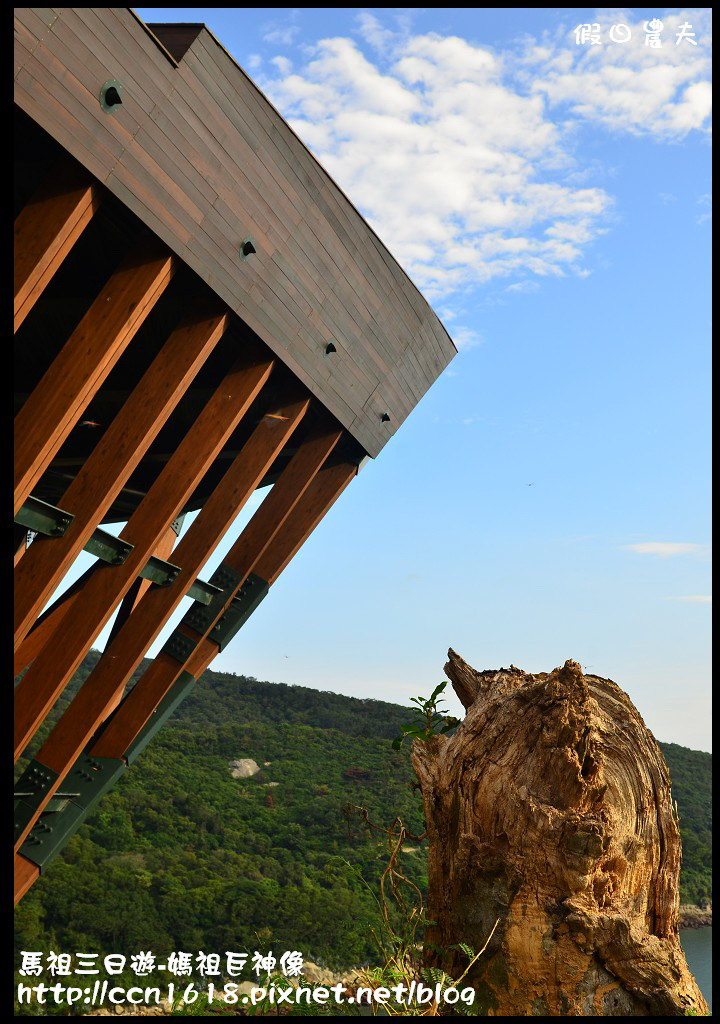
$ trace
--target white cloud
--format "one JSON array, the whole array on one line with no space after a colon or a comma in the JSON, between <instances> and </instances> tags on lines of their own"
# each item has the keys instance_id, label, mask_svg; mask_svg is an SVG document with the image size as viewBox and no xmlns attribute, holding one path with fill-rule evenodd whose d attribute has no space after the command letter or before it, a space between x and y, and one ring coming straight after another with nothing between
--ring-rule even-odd
<instances>
[{"instance_id":1,"label":"white cloud","mask_svg":"<svg viewBox=\"0 0 720 1024\"><path fill-rule=\"evenodd\" d=\"M291 61L287 58L283 56L277 56L271 59L271 63L275 66L280 74L285 75L289 75L291 71L292 65Z\"/></svg>"},{"instance_id":2,"label":"white cloud","mask_svg":"<svg viewBox=\"0 0 720 1024\"><path fill-rule=\"evenodd\" d=\"M650 132L660 139L676 139L706 124L709 26L702 11L689 17L702 44L655 51L635 45L576 48L571 32L527 43L521 52L500 53L455 36L411 34L407 20L398 29L389 27L375 15L364 12L356 18L359 34L371 49L366 53L349 37L321 39L294 69L283 59L275 62L275 74L258 82L359 208L402 265L431 301L457 294L497 277L518 278L516 290L529 289L531 281L570 273L585 276L588 247L612 224L613 199L597 182L609 177L599 164L580 167L574 153L578 122L593 119L617 131ZM668 33L685 15L664 18Z\"/></svg>"},{"instance_id":3,"label":"white cloud","mask_svg":"<svg viewBox=\"0 0 720 1024\"><path fill-rule=\"evenodd\" d=\"M511 293L524 293L536 291L540 286L536 280L526 279L514 283L508 286L504 291Z\"/></svg>"},{"instance_id":4,"label":"white cloud","mask_svg":"<svg viewBox=\"0 0 720 1024\"><path fill-rule=\"evenodd\" d=\"M699 552L703 550L703 546L695 543L655 542L645 542L641 543L626 545L626 549L641 554L648 554L666 557L695 553Z\"/></svg>"},{"instance_id":5,"label":"white cloud","mask_svg":"<svg viewBox=\"0 0 720 1024\"><path fill-rule=\"evenodd\" d=\"M457 38L430 35L409 38L390 60L374 63L348 38L327 39L318 43L313 59L299 70L259 82L299 134L357 205L412 278L432 300L497 276L529 271L538 276L555 276L579 269L584 249L599 233L612 200L601 188L566 184L561 178L574 165L562 145L561 132L545 115L542 97L522 95L504 82L502 62L495 54Z\"/></svg>"},{"instance_id":6,"label":"white cloud","mask_svg":"<svg viewBox=\"0 0 720 1024\"><path fill-rule=\"evenodd\" d=\"M712 603L712 595L679 595L670 597L667 599L677 601L695 603Z\"/></svg>"},{"instance_id":7,"label":"white cloud","mask_svg":"<svg viewBox=\"0 0 720 1024\"><path fill-rule=\"evenodd\" d=\"M279 28L272 29L263 35L263 40L270 43L275 43L283 45L291 45L300 30L298 25L292 25Z\"/></svg>"},{"instance_id":8,"label":"white cloud","mask_svg":"<svg viewBox=\"0 0 720 1024\"><path fill-rule=\"evenodd\" d=\"M525 57L525 79L534 93L544 95L551 105L564 105L576 116L584 120L597 121L614 131L647 134L666 139L682 138L692 129L708 131L711 108L711 19L709 8L662 15L661 49L647 47L643 19L633 20L630 12L607 11L597 13L593 20L600 24L601 46L575 45L573 29L565 33L564 46L537 47L529 44ZM623 22L631 29L632 37L628 44L612 43L608 37L610 27ZM681 25L690 21L695 32L695 45L684 40L676 41Z\"/></svg>"},{"instance_id":9,"label":"white cloud","mask_svg":"<svg viewBox=\"0 0 720 1024\"><path fill-rule=\"evenodd\" d=\"M460 326L453 328L451 334L454 342L459 351L464 351L476 347L481 344L483 340L477 332L467 327Z\"/></svg>"},{"instance_id":10,"label":"white cloud","mask_svg":"<svg viewBox=\"0 0 720 1024\"><path fill-rule=\"evenodd\" d=\"M383 27L379 20L373 15L368 12L362 12L357 16L356 21L360 35L374 48L379 51L387 51L393 44L396 37L394 32L390 29Z\"/></svg>"},{"instance_id":11,"label":"white cloud","mask_svg":"<svg viewBox=\"0 0 720 1024\"><path fill-rule=\"evenodd\" d=\"M289 9L289 19L285 21L272 20L261 26L262 37L265 42L289 46L293 44L295 38L300 31L300 27L297 23L297 19L300 13L301 9Z\"/></svg>"},{"instance_id":12,"label":"white cloud","mask_svg":"<svg viewBox=\"0 0 720 1024\"><path fill-rule=\"evenodd\" d=\"M697 200L698 205L706 207L706 209L696 217L696 223L701 224L706 222L712 220L712 198L711 194L707 193L700 196Z\"/></svg>"}]
</instances>

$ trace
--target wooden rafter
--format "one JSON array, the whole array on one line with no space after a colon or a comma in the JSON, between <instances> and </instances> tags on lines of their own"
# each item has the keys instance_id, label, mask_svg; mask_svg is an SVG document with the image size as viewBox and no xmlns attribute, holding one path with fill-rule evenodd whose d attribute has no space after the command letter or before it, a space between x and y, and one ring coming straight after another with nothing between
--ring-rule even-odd
<instances>
[{"instance_id":1,"label":"wooden rafter","mask_svg":"<svg viewBox=\"0 0 720 1024\"><path fill-rule=\"evenodd\" d=\"M14 662L14 678L33 662L44 647L52 640L65 617L79 596L86 582L97 569L102 567L104 563L99 561L94 564L65 591L56 600L38 619L28 635L15 653ZM138 577L120 604L109 640L132 608L151 585L151 580ZM177 536L173 527L169 527L153 554L160 559L168 559Z\"/></svg>"},{"instance_id":2,"label":"wooden rafter","mask_svg":"<svg viewBox=\"0 0 720 1024\"><path fill-rule=\"evenodd\" d=\"M152 584L151 580L138 577L133 585L123 599L118 609L107 643L109 645L122 627L133 610ZM174 526L169 526L153 554L158 558L165 560L169 559L177 539L177 533Z\"/></svg>"},{"instance_id":3,"label":"wooden rafter","mask_svg":"<svg viewBox=\"0 0 720 1024\"><path fill-rule=\"evenodd\" d=\"M82 604L73 618L73 630L59 650L42 652L16 687L15 714L15 755L17 759L119 602L124 597L164 534L268 379L275 360L253 354L234 367L225 377L138 507L120 536L134 547L122 565L103 567L88 581Z\"/></svg>"},{"instance_id":4,"label":"wooden rafter","mask_svg":"<svg viewBox=\"0 0 720 1024\"><path fill-rule=\"evenodd\" d=\"M19 902L41 875L39 869L32 861L20 854L16 854L14 868L14 901L16 905Z\"/></svg>"},{"instance_id":5,"label":"wooden rafter","mask_svg":"<svg viewBox=\"0 0 720 1024\"><path fill-rule=\"evenodd\" d=\"M74 162L63 160L48 173L45 181L17 216L14 227L14 328L16 332L50 280L100 205L100 190L91 177Z\"/></svg>"},{"instance_id":6,"label":"wooden rafter","mask_svg":"<svg viewBox=\"0 0 720 1024\"><path fill-rule=\"evenodd\" d=\"M257 561L279 530L340 439L341 430L327 428L307 438L290 461L278 480L223 560L223 566L236 574L237 585L224 594L222 601L218 603L202 636L182 623L178 629L198 645L185 659L160 651L92 748L93 756L112 757L123 756L130 743L143 727L183 671L188 670L191 659L214 657L218 650L217 644L207 638L214 625L222 616L237 591L252 570Z\"/></svg>"},{"instance_id":7,"label":"wooden rafter","mask_svg":"<svg viewBox=\"0 0 720 1024\"><path fill-rule=\"evenodd\" d=\"M75 517L71 528L63 536L36 540L17 567L15 581L15 647L23 641L41 609L54 591L167 420L199 370L220 339L227 325L227 316L223 313L194 310L169 337L62 497L61 508Z\"/></svg>"},{"instance_id":8,"label":"wooden rafter","mask_svg":"<svg viewBox=\"0 0 720 1024\"><path fill-rule=\"evenodd\" d=\"M97 637L117 614L102 656L23 774L16 802L16 898L22 896L95 803L124 771L213 658L232 638L352 478L363 456L375 456L453 356L455 348L432 310L352 204L276 111L203 25L184 32L157 24L151 33L130 9L58 8L45 19L41 9L15 8L15 123L16 127L15 322L18 373L15 400L15 672L15 757L25 751ZM249 496L261 484L270 490L208 583L196 578ZM183 598L197 599L139 683L124 697L127 681ZM97 563L45 610L83 549L100 557ZM65 778L73 796L58 814L46 803ZM120 103L108 104L101 69L119 76ZM172 523L180 512L198 514L176 546ZM120 538L109 537L104 524L125 521ZM195 305L199 287L209 305Z\"/></svg>"},{"instance_id":9,"label":"wooden rafter","mask_svg":"<svg viewBox=\"0 0 720 1024\"><path fill-rule=\"evenodd\" d=\"M289 551L295 552L357 473L356 463L338 462L312 474L307 486L300 485L300 494L287 515L278 515L279 509L287 500L278 498L266 508L265 516L258 517L258 510L232 550L250 555L250 538L254 535L265 555L254 563L254 568L261 568L274 581L290 559ZM122 759L121 748L126 751L147 721L147 715L136 705L130 714L122 714L126 707L131 708L129 699L147 679L149 670L110 720L110 725L89 749L91 758ZM74 719L66 724L74 734L74 742L70 744L67 733L61 732L54 751L62 750L67 763L49 792L54 792L73 763L71 755L79 756L92 736L87 725L82 737L80 723L83 710L76 698ZM19 901L40 875L39 868L19 851L17 843L15 857L15 902ZM206 669L217 652L217 645L205 638L196 648L191 658L180 664L179 671L198 676ZM285 478L288 492L293 477L296 485L301 481L300 464L304 463L307 474L312 461L306 449L294 457L295 464L292 471L287 467ZM42 765L54 760L53 749L46 744L39 753L38 760ZM145 687L144 705L150 692L159 701L163 696L156 679L155 687ZM107 704L114 703L121 695L116 691ZM319 446L316 442L314 457L319 455ZM109 694L111 687L105 686L105 695ZM21 838L29 834L30 824ZM95 686L103 680L95 677ZM87 713L94 714L91 708L85 708ZM272 522L280 524L273 530Z\"/></svg>"},{"instance_id":10,"label":"wooden rafter","mask_svg":"<svg viewBox=\"0 0 720 1024\"><path fill-rule=\"evenodd\" d=\"M116 614L106 646L110 646L127 621L130 616L152 584L150 580L138 577L123 599ZM173 524L166 531L154 553L157 558L168 559L177 540L177 533ZM116 694L115 702L109 702L105 709L105 718L111 713L120 701L122 697L122 690Z\"/></svg>"},{"instance_id":11,"label":"wooden rafter","mask_svg":"<svg viewBox=\"0 0 720 1024\"><path fill-rule=\"evenodd\" d=\"M15 419L15 483L14 506L16 514L116 362L167 286L173 273L173 258L165 248L152 241L130 256L111 277L22 407Z\"/></svg>"},{"instance_id":12,"label":"wooden rafter","mask_svg":"<svg viewBox=\"0 0 720 1024\"><path fill-rule=\"evenodd\" d=\"M358 472L356 463L340 463L319 473L313 482L315 486L309 487L276 535L253 565L253 572L269 584L275 582L289 562ZM217 653L217 647L212 641L204 639L188 660L185 668L196 680L208 668ZM284 537L286 529L288 534L286 541ZM293 553L287 554L291 547Z\"/></svg>"},{"instance_id":13,"label":"wooden rafter","mask_svg":"<svg viewBox=\"0 0 720 1024\"><path fill-rule=\"evenodd\" d=\"M173 554L174 563L181 568L177 584L168 588L151 588L109 646L84 685L76 695L36 755L35 762L51 770L54 778L46 787L32 815L16 837L16 850L22 843L42 811L106 715L108 706L114 705L126 682L240 510L262 479L307 411L310 399L305 397L284 402L268 411L221 480Z\"/></svg>"},{"instance_id":14,"label":"wooden rafter","mask_svg":"<svg viewBox=\"0 0 720 1024\"><path fill-rule=\"evenodd\" d=\"M358 472L356 463L339 462L321 470L313 480L300 500L288 516L283 526L263 552L253 567L253 572L269 584L273 584L334 503Z\"/></svg>"},{"instance_id":15,"label":"wooden rafter","mask_svg":"<svg viewBox=\"0 0 720 1024\"><path fill-rule=\"evenodd\" d=\"M40 652L50 640L73 605L85 585L94 572L102 563L96 562L59 596L38 618L22 643L14 653L14 674L15 678L34 661Z\"/></svg>"}]
</instances>

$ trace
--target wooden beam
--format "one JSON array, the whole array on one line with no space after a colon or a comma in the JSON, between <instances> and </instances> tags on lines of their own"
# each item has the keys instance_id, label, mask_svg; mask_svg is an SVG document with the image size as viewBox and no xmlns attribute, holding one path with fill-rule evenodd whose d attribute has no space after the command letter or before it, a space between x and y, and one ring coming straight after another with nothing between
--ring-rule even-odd
<instances>
[{"instance_id":1,"label":"wooden beam","mask_svg":"<svg viewBox=\"0 0 720 1024\"><path fill-rule=\"evenodd\" d=\"M155 241L150 241L126 260L110 279L20 410L15 419L15 515L20 508L120 356L170 281L173 271L173 257Z\"/></svg>"},{"instance_id":2,"label":"wooden beam","mask_svg":"<svg viewBox=\"0 0 720 1024\"><path fill-rule=\"evenodd\" d=\"M14 662L14 679L18 676L37 656L56 631L87 581L97 569L105 564L98 560L58 597L56 601L38 617L29 634L15 653ZM150 580L138 577L121 604L112 627L114 632L118 627L118 620L124 621L123 606L130 598L129 608L138 601L152 584ZM169 559L177 535L173 527L169 527L165 537L153 553L157 557L165 560ZM111 632L109 640L114 636Z\"/></svg>"},{"instance_id":3,"label":"wooden beam","mask_svg":"<svg viewBox=\"0 0 720 1024\"><path fill-rule=\"evenodd\" d=\"M315 477L273 538L253 565L252 572L270 584L274 582L358 472L356 463L342 462L322 469ZM204 640L193 653L184 668L198 679L209 665L217 652L212 641Z\"/></svg>"},{"instance_id":4,"label":"wooden beam","mask_svg":"<svg viewBox=\"0 0 720 1024\"><path fill-rule=\"evenodd\" d=\"M17 759L78 666L86 652L157 546L166 529L182 509L227 440L270 376L275 360L253 350L227 374L123 530L120 537L135 546L123 564L100 568L88 583L82 602L73 618L73 626L60 649L42 651L15 689L15 755Z\"/></svg>"},{"instance_id":5,"label":"wooden beam","mask_svg":"<svg viewBox=\"0 0 720 1024\"><path fill-rule=\"evenodd\" d=\"M298 449L263 502L226 556L224 562L240 575L244 580L280 532L285 523L327 461L342 436L342 429L334 427L325 427L310 435Z\"/></svg>"},{"instance_id":6,"label":"wooden beam","mask_svg":"<svg viewBox=\"0 0 720 1024\"><path fill-rule=\"evenodd\" d=\"M53 635L76 599L87 581L94 572L103 563L96 562L61 594L54 603L39 616L29 633L14 655L14 679L27 667L32 663Z\"/></svg>"},{"instance_id":7,"label":"wooden beam","mask_svg":"<svg viewBox=\"0 0 720 1024\"><path fill-rule=\"evenodd\" d=\"M92 749L93 756L121 757L180 675L188 666L189 660L204 652L211 658L217 653L217 645L207 636L257 561L274 537L340 439L343 430L326 427L305 439L224 559L223 564L238 574L238 585L227 593L202 637L182 624L178 629L199 642L194 652L182 661L160 651L109 722Z\"/></svg>"},{"instance_id":8,"label":"wooden beam","mask_svg":"<svg viewBox=\"0 0 720 1024\"><path fill-rule=\"evenodd\" d=\"M14 653L14 674L15 678L34 661L56 632L80 594L76 592L68 596L62 595L58 602L48 611L49 614L38 621L19 647Z\"/></svg>"},{"instance_id":9,"label":"wooden beam","mask_svg":"<svg viewBox=\"0 0 720 1024\"><path fill-rule=\"evenodd\" d=\"M227 325L227 315L203 308L193 310L170 336L78 472L60 500L60 507L74 516L71 528L61 537L37 538L15 569L15 649L24 640L39 612L57 587L168 419L199 370L222 336Z\"/></svg>"},{"instance_id":10,"label":"wooden beam","mask_svg":"<svg viewBox=\"0 0 720 1024\"><path fill-rule=\"evenodd\" d=\"M321 470L308 488L303 497L287 518L282 529L268 546L253 568L254 573L270 584L275 581L327 512L358 472L358 466L351 462L340 462Z\"/></svg>"},{"instance_id":11,"label":"wooden beam","mask_svg":"<svg viewBox=\"0 0 720 1024\"><path fill-rule=\"evenodd\" d=\"M15 906L19 902L40 876L40 870L35 864L21 854L17 853L14 858L14 900Z\"/></svg>"},{"instance_id":12,"label":"wooden beam","mask_svg":"<svg viewBox=\"0 0 720 1024\"><path fill-rule=\"evenodd\" d=\"M309 398L301 398L276 406L264 416L174 551L173 560L181 571L177 584L167 588L151 588L115 638L35 756L35 760L57 773L54 781L49 784L31 819L16 838L16 849L22 843L45 806L91 738L127 681L244 504L263 478L302 419L309 405Z\"/></svg>"},{"instance_id":13,"label":"wooden beam","mask_svg":"<svg viewBox=\"0 0 720 1024\"><path fill-rule=\"evenodd\" d=\"M64 160L55 166L41 186L16 218L14 228L14 329L16 332L50 280L100 205L100 190L89 174L73 162Z\"/></svg>"},{"instance_id":14,"label":"wooden beam","mask_svg":"<svg viewBox=\"0 0 720 1024\"><path fill-rule=\"evenodd\" d=\"M152 584L150 580L138 577L123 599L115 617L107 642L106 647L111 645L133 611ZM154 555L160 559L169 560L177 538L177 534L173 526L169 526ZM109 703L106 708L106 718L112 712L122 698L122 690L118 690L114 703Z\"/></svg>"},{"instance_id":15,"label":"wooden beam","mask_svg":"<svg viewBox=\"0 0 720 1024\"><path fill-rule=\"evenodd\" d=\"M106 646L110 644L131 613L132 609L136 606L152 584L151 580L138 577L123 599L114 620L112 628ZM178 535L171 525L165 533L153 555L163 560L169 560Z\"/></svg>"},{"instance_id":16,"label":"wooden beam","mask_svg":"<svg viewBox=\"0 0 720 1024\"><path fill-rule=\"evenodd\" d=\"M27 540L28 530L14 523L14 541L15 545L14 558L14 566L16 566L27 550Z\"/></svg>"}]
</instances>

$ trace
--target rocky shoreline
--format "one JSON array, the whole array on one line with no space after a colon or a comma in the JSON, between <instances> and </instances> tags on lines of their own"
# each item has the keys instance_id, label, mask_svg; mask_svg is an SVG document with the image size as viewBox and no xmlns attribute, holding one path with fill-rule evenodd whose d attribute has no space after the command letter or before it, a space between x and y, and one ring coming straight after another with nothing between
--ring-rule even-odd
<instances>
[{"instance_id":1,"label":"rocky shoreline","mask_svg":"<svg viewBox=\"0 0 720 1024\"><path fill-rule=\"evenodd\" d=\"M712 907L710 906L705 908L693 905L681 905L679 909L679 924L680 928L696 928L712 926Z\"/></svg>"}]
</instances>

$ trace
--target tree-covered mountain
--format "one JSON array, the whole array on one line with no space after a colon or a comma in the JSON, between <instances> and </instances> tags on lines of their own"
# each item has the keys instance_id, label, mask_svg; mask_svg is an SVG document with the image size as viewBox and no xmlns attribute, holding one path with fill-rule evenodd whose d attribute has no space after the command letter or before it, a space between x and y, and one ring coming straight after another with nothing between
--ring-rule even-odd
<instances>
[{"instance_id":1,"label":"tree-covered mountain","mask_svg":"<svg viewBox=\"0 0 720 1024\"><path fill-rule=\"evenodd\" d=\"M208 671L180 708L21 903L16 913L18 949L124 951L299 949L306 958L341 967L375 959L372 931L378 926L377 884L387 860L387 840L370 830L346 805L364 805L371 821L388 826L398 814L412 831L422 832L422 811L406 747L397 751L390 745L409 713L397 705ZM710 755L663 743L678 803L685 850L682 899L690 903L711 894ZM427 883L424 848L408 842L403 853L405 872L422 887ZM231 777L228 761L252 757L262 769L250 778ZM92 651L78 675L73 690L85 678L98 655Z\"/></svg>"},{"instance_id":2,"label":"tree-covered mountain","mask_svg":"<svg viewBox=\"0 0 720 1024\"><path fill-rule=\"evenodd\" d=\"M673 796L677 802L683 851L683 859L681 875L681 902L697 904L700 899L712 897L712 756L708 753L694 750L672 743L660 742L671 775Z\"/></svg>"}]
</instances>

